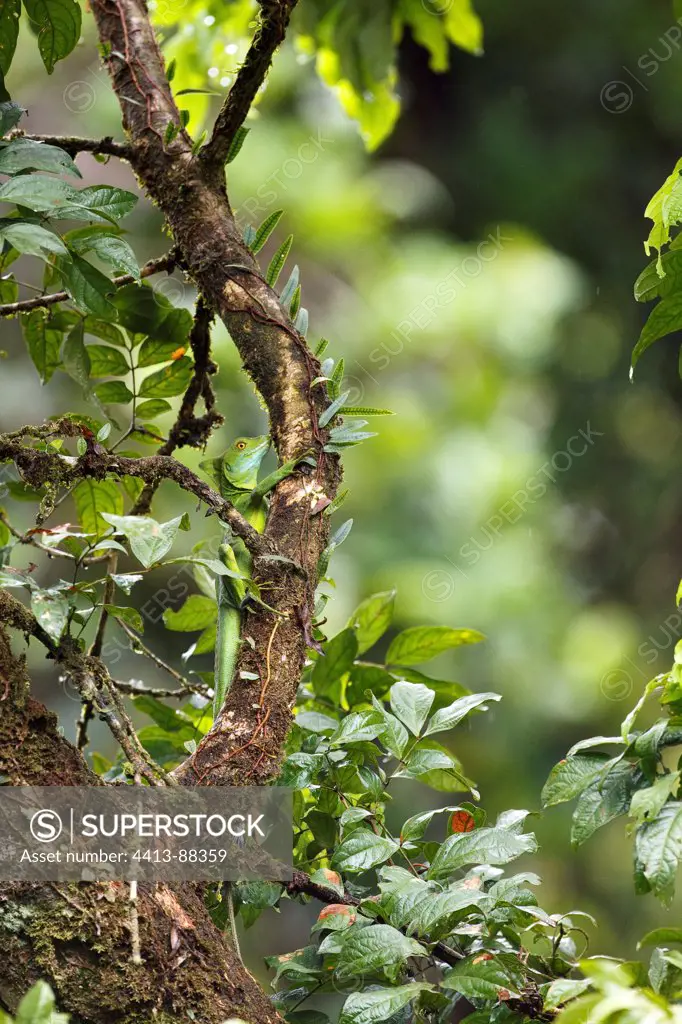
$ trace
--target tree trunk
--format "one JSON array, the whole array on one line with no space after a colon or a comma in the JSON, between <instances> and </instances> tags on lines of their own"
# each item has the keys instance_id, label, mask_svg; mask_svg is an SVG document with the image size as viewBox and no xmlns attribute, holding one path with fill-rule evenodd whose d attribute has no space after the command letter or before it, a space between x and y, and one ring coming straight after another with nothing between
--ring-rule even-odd
<instances>
[{"instance_id":1,"label":"tree trunk","mask_svg":"<svg viewBox=\"0 0 682 1024\"><path fill-rule=\"evenodd\" d=\"M48 980L55 993L59 1007L83 1024L140 1024L145 1021L168 1024L192 1020L216 1024L234 1017L252 1024L268 1024L280 1020L267 997L245 968L231 946L212 923L203 902L201 886L188 884L177 886L139 884L137 906L142 964L135 963L132 946L130 888L124 881L92 884L54 883L0 883L0 1002L10 1013L36 979ZM56 716L30 697L24 659L13 655L6 632L0 627L0 677L4 682L4 698L0 704L0 771L11 785L100 785L99 779L91 772L80 753L58 733Z\"/></svg>"}]
</instances>

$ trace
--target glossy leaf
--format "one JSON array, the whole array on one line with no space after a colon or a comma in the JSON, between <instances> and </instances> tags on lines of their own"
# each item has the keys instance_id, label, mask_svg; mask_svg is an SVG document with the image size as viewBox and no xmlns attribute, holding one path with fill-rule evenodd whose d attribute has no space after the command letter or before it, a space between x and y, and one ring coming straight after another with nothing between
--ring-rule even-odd
<instances>
[{"instance_id":1,"label":"glossy leaf","mask_svg":"<svg viewBox=\"0 0 682 1024\"><path fill-rule=\"evenodd\" d=\"M21 316L21 324L25 341L31 358L40 377L41 383L45 384L49 382L60 362L60 351L63 335L61 331L54 329L51 325L51 320L44 310L36 309Z\"/></svg>"},{"instance_id":2,"label":"glossy leaf","mask_svg":"<svg viewBox=\"0 0 682 1024\"><path fill-rule=\"evenodd\" d=\"M165 523L160 523L148 516L122 516L105 512L101 515L118 533L122 533L128 539L132 552L146 568L161 560L171 548L182 522L183 516L177 517Z\"/></svg>"},{"instance_id":3,"label":"glossy leaf","mask_svg":"<svg viewBox=\"0 0 682 1024\"><path fill-rule=\"evenodd\" d=\"M477 631L469 629L454 629L444 626L409 627L393 639L385 660L390 665L415 665L426 661L446 651L465 644L477 643L484 639L483 635Z\"/></svg>"},{"instance_id":4,"label":"glossy leaf","mask_svg":"<svg viewBox=\"0 0 682 1024\"><path fill-rule=\"evenodd\" d=\"M103 513L119 514L123 513L123 498L118 486L113 480L97 480L82 480L74 489L73 496L78 515L78 521L86 532L100 536L110 529L109 524L102 517Z\"/></svg>"},{"instance_id":5,"label":"glossy leaf","mask_svg":"<svg viewBox=\"0 0 682 1024\"><path fill-rule=\"evenodd\" d=\"M362 828L358 828L343 840L335 852L332 859L332 866L343 873L359 873L383 863L391 857L397 851L399 844Z\"/></svg>"},{"instance_id":6,"label":"glossy leaf","mask_svg":"<svg viewBox=\"0 0 682 1024\"><path fill-rule=\"evenodd\" d=\"M81 28L81 13L79 4L74 0L24 0L24 5L33 27L37 30L39 51L46 69L51 74L57 62L69 55L76 45L80 36Z\"/></svg>"},{"instance_id":7,"label":"glossy leaf","mask_svg":"<svg viewBox=\"0 0 682 1024\"><path fill-rule=\"evenodd\" d=\"M351 994L346 1001L339 1019L339 1024L379 1024L396 1019L402 1010L422 994L432 991L433 986L425 982L416 982L406 985Z\"/></svg>"},{"instance_id":8,"label":"glossy leaf","mask_svg":"<svg viewBox=\"0 0 682 1024\"><path fill-rule=\"evenodd\" d=\"M474 694L460 698L450 705L435 712L424 731L425 736L435 733L452 729L464 718L473 711L482 708L486 704L501 700L501 695L491 692L479 694Z\"/></svg>"},{"instance_id":9,"label":"glossy leaf","mask_svg":"<svg viewBox=\"0 0 682 1024\"><path fill-rule=\"evenodd\" d=\"M214 623L217 617L217 606L216 601L202 595L192 593L178 610L166 609L163 617L166 628L175 631L199 631Z\"/></svg>"},{"instance_id":10,"label":"glossy leaf","mask_svg":"<svg viewBox=\"0 0 682 1024\"><path fill-rule=\"evenodd\" d=\"M312 680L315 687L319 689L324 689L339 679L350 669L357 654L357 641L354 631L346 628L330 640L325 646L324 656L320 656L313 669Z\"/></svg>"},{"instance_id":11,"label":"glossy leaf","mask_svg":"<svg viewBox=\"0 0 682 1024\"><path fill-rule=\"evenodd\" d=\"M24 171L29 170L67 174L78 178L82 177L78 168L70 156L63 150L56 146L19 137L0 149L0 174L12 175ZM4 14L4 6L0 16L0 33Z\"/></svg>"},{"instance_id":12,"label":"glossy leaf","mask_svg":"<svg viewBox=\"0 0 682 1024\"><path fill-rule=\"evenodd\" d=\"M434 699L434 693L424 685L405 682L396 682L390 691L390 702L391 708L396 717L415 735L419 735L427 718Z\"/></svg>"},{"instance_id":13,"label":"glossy leaf","mask_svg":"<svg viewBox=\"0 0 682 1024\"><path fill-rule=\"evenodd\" d=\"M446 878L465 865L488 863L492 865L506 864L525 853L535 852L537 845L535 838L532 834L517 834L498 827L485 827L466 833L452 834L439 848L427 874L427 878L438 879Z\"/></svg>"},{"instance_id":14,"label":"glossy leaf","mask_svg":"<svg viewBox=\"0 0 682 1024\"><path fill-rule=\"evenodd\" d=\"M358 653L362 654L373 646L381 637L389 627L393 618L396 592L392 590L373 595L362 602L355 610L348 621L347 626L355 630L358 646Z\"/></svg>"},{"instance_id":15,"label":"glossy leaf","mask_svg":"<svg viewBox=\"0 0 682 1024\"><path fill-rule=\"evenodd\" d=\"M120 349L105 345L88 345L87 351L90 362L90 373L92 377L117 376L127 375L130 370L126 357Z\"/></svg>"},{"instance_id":16,"label":"glossy leaf","mask_svg":"<svg viewBox=\"0 0 682 1024\"><path fill-rule=\"evenodd\" d=\"M5 241L22 254L35 255L46 259L55 254L64 256L68 258L68 250L59 236L36 223L16 220L1 220L0 225L0 241Z\"/></svg>"},{"instance_id":17,"label":"glossy leaf","mask_svg":"<svg viewBox=\"0 0 682 1024\"><path fill-rule=\"evenodd\" d=\"M192 376L193 362L188 356L183 356L162 369L151 374L144 379L139 390L140 397L155 398L168 398L184 393Z\"/></svg>"},{"instance_id":18,"label":"glossy leaf","mask_svg":"<svg viewBox=\"0 0 682 1024\"><path fill-rule=\"evenodd\" d=\"M339 980L376 974L382 974L395 981L400 968L406 964L407 957L427 957L428 953L418 942L404 935L396 929L387 924L378 924L368 927L354 928L344 941L334 974Z\"/></svg>"}]
</instances>

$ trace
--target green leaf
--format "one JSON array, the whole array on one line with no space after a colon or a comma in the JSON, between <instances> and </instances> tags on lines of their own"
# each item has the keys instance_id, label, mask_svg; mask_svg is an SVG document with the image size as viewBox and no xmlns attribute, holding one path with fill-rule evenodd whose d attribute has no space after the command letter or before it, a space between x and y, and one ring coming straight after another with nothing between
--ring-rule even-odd
<instances>
[{"instance_id":1,"label":"green leaf","mask_svg":"<svg viewBox=\"0 0 682 1024\"><path fill-rule=\"evenodd\" d=\"M488 959L480 956L468 957L446 973L441 984L443 988L455 991L469 1000L492 1000L499 1001L502 996L507 999L507 991L511 997L519 997L518 970L511 974L508 958L514 959L510 953L506 958L499 956Z\"/></svg>"},{"instance_id":2,"label":"green leaf","mask_svg":"<svg viewBox=\"0 0 682 1024\"><path fill-rule=\"evenodd\" d=\"M250 129L242 125L238 129L233 138L227 156L226 163L231 163L238 155L248 134Z\"/></svg>"},{"instance_id":3,"label":"green leaf","mask_svg":"<svg viewBox=\"0 0 682 1024\"><path fill-rule=\"evenodd\" d=\"M127 573L122 574L111 574L109 578L121 589L127 594L129 595L135 583L139 582L144 578L141 574Z\"/></svg>"},{"instance_id":4,"label":"green leaf","mask_svg":"<svg viewBox=\"0 0 682 1024\"><path fill-rule=\"evenodd\" d=\"M289 235L276 252L273 257L269 265L266 275L266 280L270 287L274 288L284 265L293 243L293 235Z\"/></svg>"},{"instance_id":5,"label":"green leaf","mask_svg":"<svg viewBox=\"0 0 682 1024\"><path fill-rule=\"evenodd\" d=\"M426 878L438 880L449 876L465 865L480 864L500 865L508 863L525 853L534 853L538 847L533 834L517 834L506 829L495 826L479 828L467 833L459 833L449 836L437 850Z\"/></svg>"},{"instance_id":6,"label":"green leaf","mask_svg":"<svg viewBox=\"0 0 682 1024\"><path fill-rule=\"evenodd\" d=\"M344 416L357 416L361 417L370 416L390 416L394 415L394 412L390 410L371 407L355 406L344 406Z\"/></svg>"},{"instance_id":7,"label":"green leaf","mask_svg":"<svg viewBox=\"0 0 682 1024\"><path fill-rule=\"evenodd\" d=\"M349 744L373 740L385 730L385 724L383 718L376 710L370 711L352 712L343 718L338 728L330 738L330 745L335 746L342 746Z\"/></svg>"},{"instance_id":8,"label":"green leaf","mask_svg":"<svg viewBox=\"0 0 682 1024\"><path fill-rule=\"evenodd\" d=\"M638 943L638 949L644 946L650 945L657 946L666 946L672 943L682 943L682 928L678 927L661 927L648 932Z\"/></svg>"},{"instance_id":9,"label":"green leaf","mask_svg":"<svg viewBox=\"0 0 682 1024\"><path fill-rule=\"evenodd\" d=\"M302 711L297 714L295 718L295 723L301 728L311 732L322 734L326 732L332 733L336 731L339 724L337 720L319 712L313 711Z\"/></svg>"},{"instance_id":10,"label":"green leaf","mask_svg":"<svg viewBox=\"0 0 682 1024\"><path fill-rule=\"evenodd\" d=\"M387 665L415 665L428 660L446 651L462 645L480 642L485 638L480 632L469 629L455 629L444 626L425 626L408 628L395 637L389 648L386 658Z\"/></svg>"},{"instance_id":11,"label":"green leaf","mask_svg":"<svg viewBox=\"0 0 682 1024\"><path fill-rule=\"evenodd\" d=\"M358 646L358 653L362 654L373 646L387 630L393 618L396 591L392 590L375 594L363 601L355 610L348 621L347 626L355 630Z\"/></svg>"},{"instance_id":12,"label":"green leaf","mask_svg":"<svg viewBox=\"0 0 682 1024\"><path fill-rule=\"evenodd\" d=\"M193 362L188 356L183 356L162 369L151 374L143 381L139 391L140 397L159 398L168 398L184 393L192 376Z\"/></svg>"},{"instance_id":13,"label":"green leaf","mask_svg":"<svg viewBox=\"0 0 682 1024\"><path fill-rule=\"evenodd\" d=\"M42 384L48 384L60 362L60 350L62 339L62 332L51 327L51 320L44 310L36 309L29 313L21 315L21 324L25 341L31 358L38 372Z\"/></svg>"},{"instance_id":14,"label":"green leaf","mask_svg":"<svg viewBox=\"0 0 682 1024\"><path fill-rule=\"evenodd\" d=\"M339 413L351 392L345 391L332 401L319 417L318 421L319 427L324 427Z\"/></svg>"},{"instance_id":15,"label":"green leaf","mask_svg":"<svg viewBox=\"0 0 682 1024\"><path fill-rule=\"evenodd\" d=\"M324 656L320 656L314 667L312 675L312 682L316 689L322 691L343 676L351 667L357 654L357 640L353 629L344 629L326 644Z\"/></svg>"},{"instance_id":16,"label":"green leaf","mask_svg":"<svg viewBox=\"0 0 682 1024\"><path fill-rule=\"evenodd\" d=\"M101 260L112 267L115 271L124 274L129 274L135 279L140 280L140 270L134 251L127 241L114 232L103 227L92 226L68 233L67 241L71 250L81 255L88 252L92 252Z\"/></svg>"},{"instance_id":17,"label":"green leaf","mask_svg":"<svg viewBox=\"0 0 682 1024\"><path fill-rule=\"evenodd\" d=\"M679 222L681 213L677 196L682 168L682 160L679 160L672 172L652 198L646 208L645 215L654 222L645 246L648 255L653 247L658 250L659 258L663 247L670 239L670 227ZM659 274L662 266L659 262Z\"/></svg>"},{"instance_id":18,"label":"green leaf","mask_svg":"<svg viewBox=\"0 0 682 1024\"><path fill-rule=\"evenodd\" d=\"M460 698L450 705L435 712L428 724L424 734L426 736L439 732L449 730L453 728L472 711L492 701L501 701L501 695L491 692L479 694L474 694Z\"/></svg>"},{"instance_id":19,"label":"green leaf","mask_svg":"<svg viewBox=\"0 0 682 1024\"><path fill-rule=\"evenodd\" d=\"M89 385L90 367L90 362L87 349L84 343L84 332L83 323L80 319L66 337L62 346L61 357L64 368L69 375L82 387L87 389Z\"/></svg>"},{"instance_id":20,"label":"green leaf","mask_svg":"<svg viewBox=\"0 0 682 1024\"><path fill-rule=\"evenodd\" d=\"M110 322L100 320L92 316L86 316L84 320L84 325L85 333L119 347L125 348L127 347L125 339L121 331L118 326Z\"/></svg>"},{"instance_id":21,"label":"green leaf","mask_svg":"<svg viewBox=\"0 0 682 1024\"><path fill-rule=\"evenodd\" d=\"M571 834L572 845L576 847L582 844L597 829L628 810L634 787L634 767L627 762L621 761L614 765L603 776L596 779L581 793L573 815Z\"/></svg>"},{"instance_id":22,"label":"green leaf","mask_svg":"<svg viewBox=\"0 0 682 1024\"><path fill-rule=\"evenodd\" d=\"M5 241L20 253L47 258L52 254L62 255L68 258L68 250L59 236L35 223L16 220L1 220L0 225L0 242Z\"/></svg>"},{"instance_id":23,"label":"green leaf","mask_svg":"<svg viewBox=\"0 0 682 1024\"><path fill-rule=\"evenodd\" d=\"M578 795L603 773L606 766L616 762L607 755L600 753L570 757L559 762L553 767L543 789L541 798L543 807L549 807L571 800Z\"/></svg>"},{"instance_id":24,"label":"green leaf","mask_svg":"<svg viewBox=\"0 0 682 1024\"><path fill-rule=\"evenodd\" d=\"M12 128L16 126L25 112L24 108L15 102L8 100L4 102L0 102L0 136L5 136Z\"/></svg>"},{"instance_id":25,"label":"green leaf","mask_svg":"<svg viewBox=\"0 0 682 1024\"><path fill-rule=\"evenodd\" d=\"M660 260L654 260L643 270L635 282L634 291L634 296L637 301L644 302L651 301L655 298L665 298L675 292L679 291L682 284L682 251L678 249L664 253Z\"/></svg>"},{"instance_id":26,"label":"green leaf","mask_svg":"<svg viewBox=\"0 0 682 1024\"><path fill-rule=\"evenodd\" d=\"M79 192L59 178L45 176L38 174L16 176L0 185L0 201L14 203L28 208L36 212L51 213L57 216L62 216L62 210L67 208Z\"/></svg>"},{"instance_id":27,"label":"green leaf","mask_svg":"<svg viewBox=\"0 0 682 1024\"><path fill-rule=\"evenodd\" d=\"M368 664L355 663L350 670L350 681L346 690L346 699L350 707L359 703L365 703L367 689L380 698L385 696L394 682L394 676L389 673L381 666Z\"/></svg>"},{"instance_id":28,"label":"green leaf","mask_svg":"<svg viewBox=\"0 0 682 1024\"><path fill-rule=\"evenodd\" d=\"M655 819L639 827L636 834L635 853L637 861L646 880L654 893L667 903L673 898L675 886L675 878L682 851L682 802L668 802Z\"/></svg>"},{"instance_id":29,"label":"green leaf","mask_svg":"<svg viewBox=\"0 0 682 1024\"><path fill-rule=\"evenodd\" d=\"M136 609L126 606L119 606L111 604L106 604L102 607L114 618L123 621L133 629L140 633L144 632L144 621L141 615Z\"/></svg>"},{"instance_id":30,"label":"green leaf","mask_svg":"<svg viewBox=\"0 0 682 1024\"><path fill-rule=\"evenodd\" d=\"M401 758L409 741L409 734L400 721L386 710L383 704L372 694L372 703L376 711L380 714L383 726L380 736L382 745L397 758Z\"/></svg>"},{"instance_id":31,"label":"green leaf","mask_svg":"<svg viewBox=\"0 0 682 1024\"><path fill-rule=\"evenodd\" d=\"M409 931L433 941L449 933L456 921L461 919L483 904L490 903L490 896L459 884L444 891L425 895L415 908L416 912L409 922Z\"/></svg>"},{"instance_id":32,"label":"green leaf","mask_svg":"<svg viewBox=\"0 0 682 1024\"><path fill-rule=\"evenodd\" d=\"M133 394L124 382L120 381L112 381L96 385L93 392L102 404L127 404L133 400Z\"/></svg>"},{"instance_id":33,"label":"green leaf","mask_svg":"<svg viewBox=\"0 0 682 1024\"><path fill-rule=\"evenodd\" d=\"M380 1024L397 1019L401 1010L425 992L430 992L434 989L430 983L416 982L410 984L394 987L351 994L346 1001L339 1019L339 1024Z\"/></svg>"},{"instance_id":34,"label":"green leaf","mask_svg":"<svg viewBox=\"0 0 682 1024\"><path fill-rule=\"evenodd\" d=\"M187 599L179 610L168 609L164 612L163 621L168 630L185 632L202 630L216 622L217 616L217 604L215 600L202 595L192 594Z\"/></svg>"},{"instance_id":35,"label":"green leaf","mask_svg":"<svg viewBox=\"0 0 682 1024\"><path fill-rule=\"evenodd\" d=\"M145 367L170 360L174 353L178 351L178 347L173 340L169 341L153 338L147 338L142 344L139 350L137 364L140 367Z\"/></svg>"},{"instance_id":36,"label":"green leaf","mask_svg":"<svg viewBox=\"0 0 682 1024\"><path fill-rule=\"evenodd\" d=\"M544 1008L549 1011L554 1010L573 999L581 995L590 987L592 983L591 979L580 979L558 978L551 983L547 991L544 1001Z\"/></svg>"},{"instance_id":37,"label":"green leaf","mask_svg":"<svg viewBox=\"0 0 682 1024\"><path fill-rule=\"evenodd\" d=\"M339 871L347 873L359 873L383 863L391 857L399 849L399 844L394 841L385 838L363 828L358 828L342 841L332 857L332 866Z\"/></svg>"},{"instance_id":38,"label":"green leaf","mask_svg":"<svg viewBox=\"0 0 682 1024\"><path fill-rule=\"evenodd\" d=\"M378 974L383 974L391 980L396 980L401 968L405 965L407 958L412 956L429 957L427 951L416 941L404 935L396 929L387 924L378 924L367 927L354 927L344 940L335 971L336 978L340 980Z\"/></svg>"},{"instance_id":39,"label":"green leaf","mask_svg":"<svg viewBox=\"0 0 682 1024\"><path fill-rule=\"evenodd\" d=\"M55 1000L52 990L48 984L41 980L37 982L26 994L22 999L16 1012L15 1024L68 1024L68 1015L55 1012Z\"/></svg>"},{"instance_id":40,"label":"green leaf","mask_svg":"<svg viewBox=\"0 0 682 1024\"><path fill-rule=\"evenodd\" d=\"M667 335L679 330L682 326L682 292L676 292L668 297L661 300L653 309L641 332L639 339L632 352L631 365L633 369L641 356L654 342Z\"/></svg>"},{"instance_id":41,"label":"green leaf","mask_svg":"<svg viewBox=\"0 0 682 1024\"><path fill-rule=\"evenodd\" d=\"M317 781L318 776L325 766L325 756L320 754L309 754L301 752L289 755L283 763L280 775L277 784L295 789L302 789Z\"/></svg>"},{"instance_id":42,"label":"green leaf","mask_svg":"<svg viewBox=\"0 0 682 1024\"><path fill-rule=\"evenodd\" d=\"M119 349L106 345L88 345L87 350L90 361L90 377L119 376L127 375L130 371L128 362L123 352Z\"/></svg>"},{"instance_id":43,"label":"green leaf","mask_svg":"<svg viewBox=\"0 0 682 1024\"><path fill-rule=\"evenodd\" d=\"M250 246L251 251L255 254L261 250L277 225L283 214L284 210L278 210L270 214L257 230L254 238Z\"/></svg>"},{"instance_id":44,"label":"green leaf","mask_svg":"<svg viewBox=\"0 0 682 1024\"><path fill-rule=\"evenodd\" d=\"M452 792L470 789L470 784L459 771L459 762L447 751L441 748L429 747L422 747L414 750L409 756L405 764L394 773L394 778L411 778L418 779L433 788L445 792Z\"/></svg>"},{"instance_id":45,"label":"green leaf","mask_svg":"<svg viewBox=\"0 0 682 1024\"><path fill-rule=\"evenodd\" d=\"M657 777L652 786L637 791L633 794L629 811L631 817L635 818L637 823L641 824L656 817L670 797L674 797L677 793L680 783L680 771L675 771Z\"/></svg>"},{"instance_id":46,"label":"green leaf","mask_svg":"<svg viewBox=\"0 0 682 1024\"><path fill-rule=\"evenodd\" d=\"M283 307L289 310L290 317L294 317L300 305L300 295L301 291L299 283L300 273L298 265L295 265L285 285L280 292L280 301Z\"/></svg>"},{"instance_id":47,"label":"green leaf","mask_svg":"<svg viewBox=\"0 0 682 1024\"><path fill-rule=\"evenodd\" d=\"M128 539L132 552L146 568L161 560L171 548L182 522L183 516L177 517L165 523L159 523L150 517L144 516L123 516L106 512L101 515L118 533L122 533Z\"/></svg>"},{"instance_id":48,"label":"green leaf","mask_svg":"<svg viewBox=\"0 0 682 1024\"><path fill-rule=\"evenodd\" d=\"M74 0L24 0L24 5L32 26L38 31L38 45L40 54L48 74L52 73L56 62L68 56L76 45L80 36L81 26L81 13L79 4Z\"/></svg>"},{"instance_id":49,"label":"green leaf","mask_svg":"<svg viewBox=\"0 0 682 1024\"><path fill-rule=\"evenodd\" d=\"M415 736L419 735L428 715L434 699L434 693L424 685L405 682L397 682L390 689L390 705L395 715Z\"/></svg>"},{"instance_id":50,"label":"green leaf","mask_svg":"<svg viewBox=\"0 0 682 1024\"><path fill-rule=\"evenodd\" d=\"M480 55L483 51L483 25L474 10L470 0L446 0L443 5L446 33L451 42L463 49L475 55Z\"/></svg>"},{"instance_id":51,"label":"green leaf","mask_svg":"<svg viewBox=\"0 0 682 1024\"><path fill-rule=\"evenodd\" d=\"M21 9L20 0L4 0L0 6L0 71L4 77L8 74L15 51L19 28L19 20ZM4 125L0 134L4 134L7 129Z\"/></svg>"},{"instance_id":52,"label":"green leaf","mask_svg":"<svg viewBox=\"0 0 682 1024\"><path fill-rule=\"evenodd\" d=\"M90 480L83 480L75 487L72 495L75 503L79 522L85 531L100 536L108 530L109 526L102 517L103 513L121 514L123 510L123 497L116 483L111 480L96 481Z\"/></svg>"},{"instance_id":53,"label":"green leaf","mask_svg":"<svg viewBox=\"0 0 682 1024\"><path fill-rule=\"evenodd\" d=\"M186 732L189 728L193 734L194 729L189 718L179 709L172 708L148 694L143 694L133 697L135 707L149 716L164 731L172 733Z\"/></svg>"},{"instance_id":54,"label":"green leaf","mask_svg":"<svg viewBox=\"0 0 682 1024\"><path fill-rule=\"evenodd\" d=\"M45 590L36 590L31 597L31 608L36 619L54 641L59 641L68 620L69 604L62 593Z\"/></svg>"},{"instance_id":55,"label":"green leaf","mask_svg":"<svg viewBox=\"0 0 682 1024\"><path fill-rule=\"evenodd\" d=\"M128 331L132 333L160 337L164 340L168 340L164 335L159 333L165 318L172 307L162 295L157 295L152 288L147 285L131 284L118 289L113 303L118 311L120 324Z\"/></svg>"},{"instance_id":56,"label":"green leaf","mask_svg":"<svg viewBox=\"0 0 682 1024\"><path fill-rule=\"evenodd\" d=\"M111 223L125 216L133 209L137 202L137 198L134 194L122 189L106 185L94 185L78 190L71 190L71 204L59 213L59 217L78 219L89 219Z\"/></svg>"},{"instance_id":57,"label":"green leaf","mask_svg":"<svg viewBox=\"0 0 682 1024\"><path fill-rule=\"evenodd\" d=\"M140 419L145 420L153 419L170 411L172 407L166 400L160 399L152 399L140 403L137 407L137 414Z\"/></svg>"},{"instance_id":58,"label":"green leaf","mask_svg":"<svg viewBox=\"0 0 682 1024\"><path fill-rule=\"evenodd\" d=\"M109 297L115 292L115 287L110 280L95 267L80 256L74 254L69 258L57 258L56 266L66 289L71 295L76 306L86 313L93 313L96 317L115 318L115 311Z\"/></svg>"},{"instance_id":59,"label":"green leaf","mask_svg":"<svg viewBox=\"0 0 682 1024\"><path fill-rule=\"evenodd\" d=\"M10 142L0 150L0 174L12 175L28 170L51 172L59 174L68 174L78 178L82 177L78 168L70 156L63 150L56 146L19 137ZM0 11L0 33L4 14Z\"/></svg>"}]
</instances>

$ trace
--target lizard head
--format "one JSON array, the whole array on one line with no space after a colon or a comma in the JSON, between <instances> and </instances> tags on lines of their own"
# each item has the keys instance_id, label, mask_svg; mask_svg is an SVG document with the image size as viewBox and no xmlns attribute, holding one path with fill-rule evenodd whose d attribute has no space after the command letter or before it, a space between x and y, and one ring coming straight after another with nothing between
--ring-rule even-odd
<instances>
[{"instance_id":1,"label":"lizard head","mask_svg":"<svg viewBox=\"0 0 682 1024\"><path fill-rule=\"evenodd\" d=\"M203 469L218 483L222 473L234 486L246 489L251 489L256 486L259 469L263 459L270 446L270 438L266 435L252 437L237 437L219 458L206 460L199 465Z\"/></svg>"},{"instance_id":2,"label":"lizard head","mask_svg":"<svg viewBox=\"0 0 682 1024\"><path fill-rule=\"evenodd\" d=\"M223 461L226 473L233 477L253 476L255 485L256 477L262 461L270 446L270 438L266 435L251 437L240 437L235 439L232 444L223 454Z\"/></svg>"}]
</instances>

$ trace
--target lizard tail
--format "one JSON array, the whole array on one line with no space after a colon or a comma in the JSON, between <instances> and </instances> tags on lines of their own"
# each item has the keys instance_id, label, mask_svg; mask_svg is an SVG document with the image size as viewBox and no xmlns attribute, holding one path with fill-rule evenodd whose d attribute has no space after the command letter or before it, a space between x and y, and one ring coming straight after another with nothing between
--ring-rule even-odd
<instances>
[{"instance_id":1,"label":"lizard tail","mask_svg":"<svg viewBox=\"0 0 682 1024\"><path fill-rule=\"evenodd\" d=\"M215 719L220 712L232 682L237 660L240 637L241 617L240 607L245 593L242 581L224 576L218 578L216 583L217 599L217 632L216 637L213 715ZM220 559L230 570L239 571L239 566L232 547L224 542L220 548Z\"/></svg>"},{"instance_id":2,"label":"lizard tail","mask_svg":"<svg viewBox=\"0 0 682 1024\"><path fill-rule=\"evenodd\" d=\"M215 720L220 711L230 687L236 666L240 634L240 624L241 616L239 610L233 606L231 595L220 594L218 601L217 629L215 655L215 668L213 714ZM220 580L218 585L221 591L225 588Z\"/></svg>"}]
</instances>

